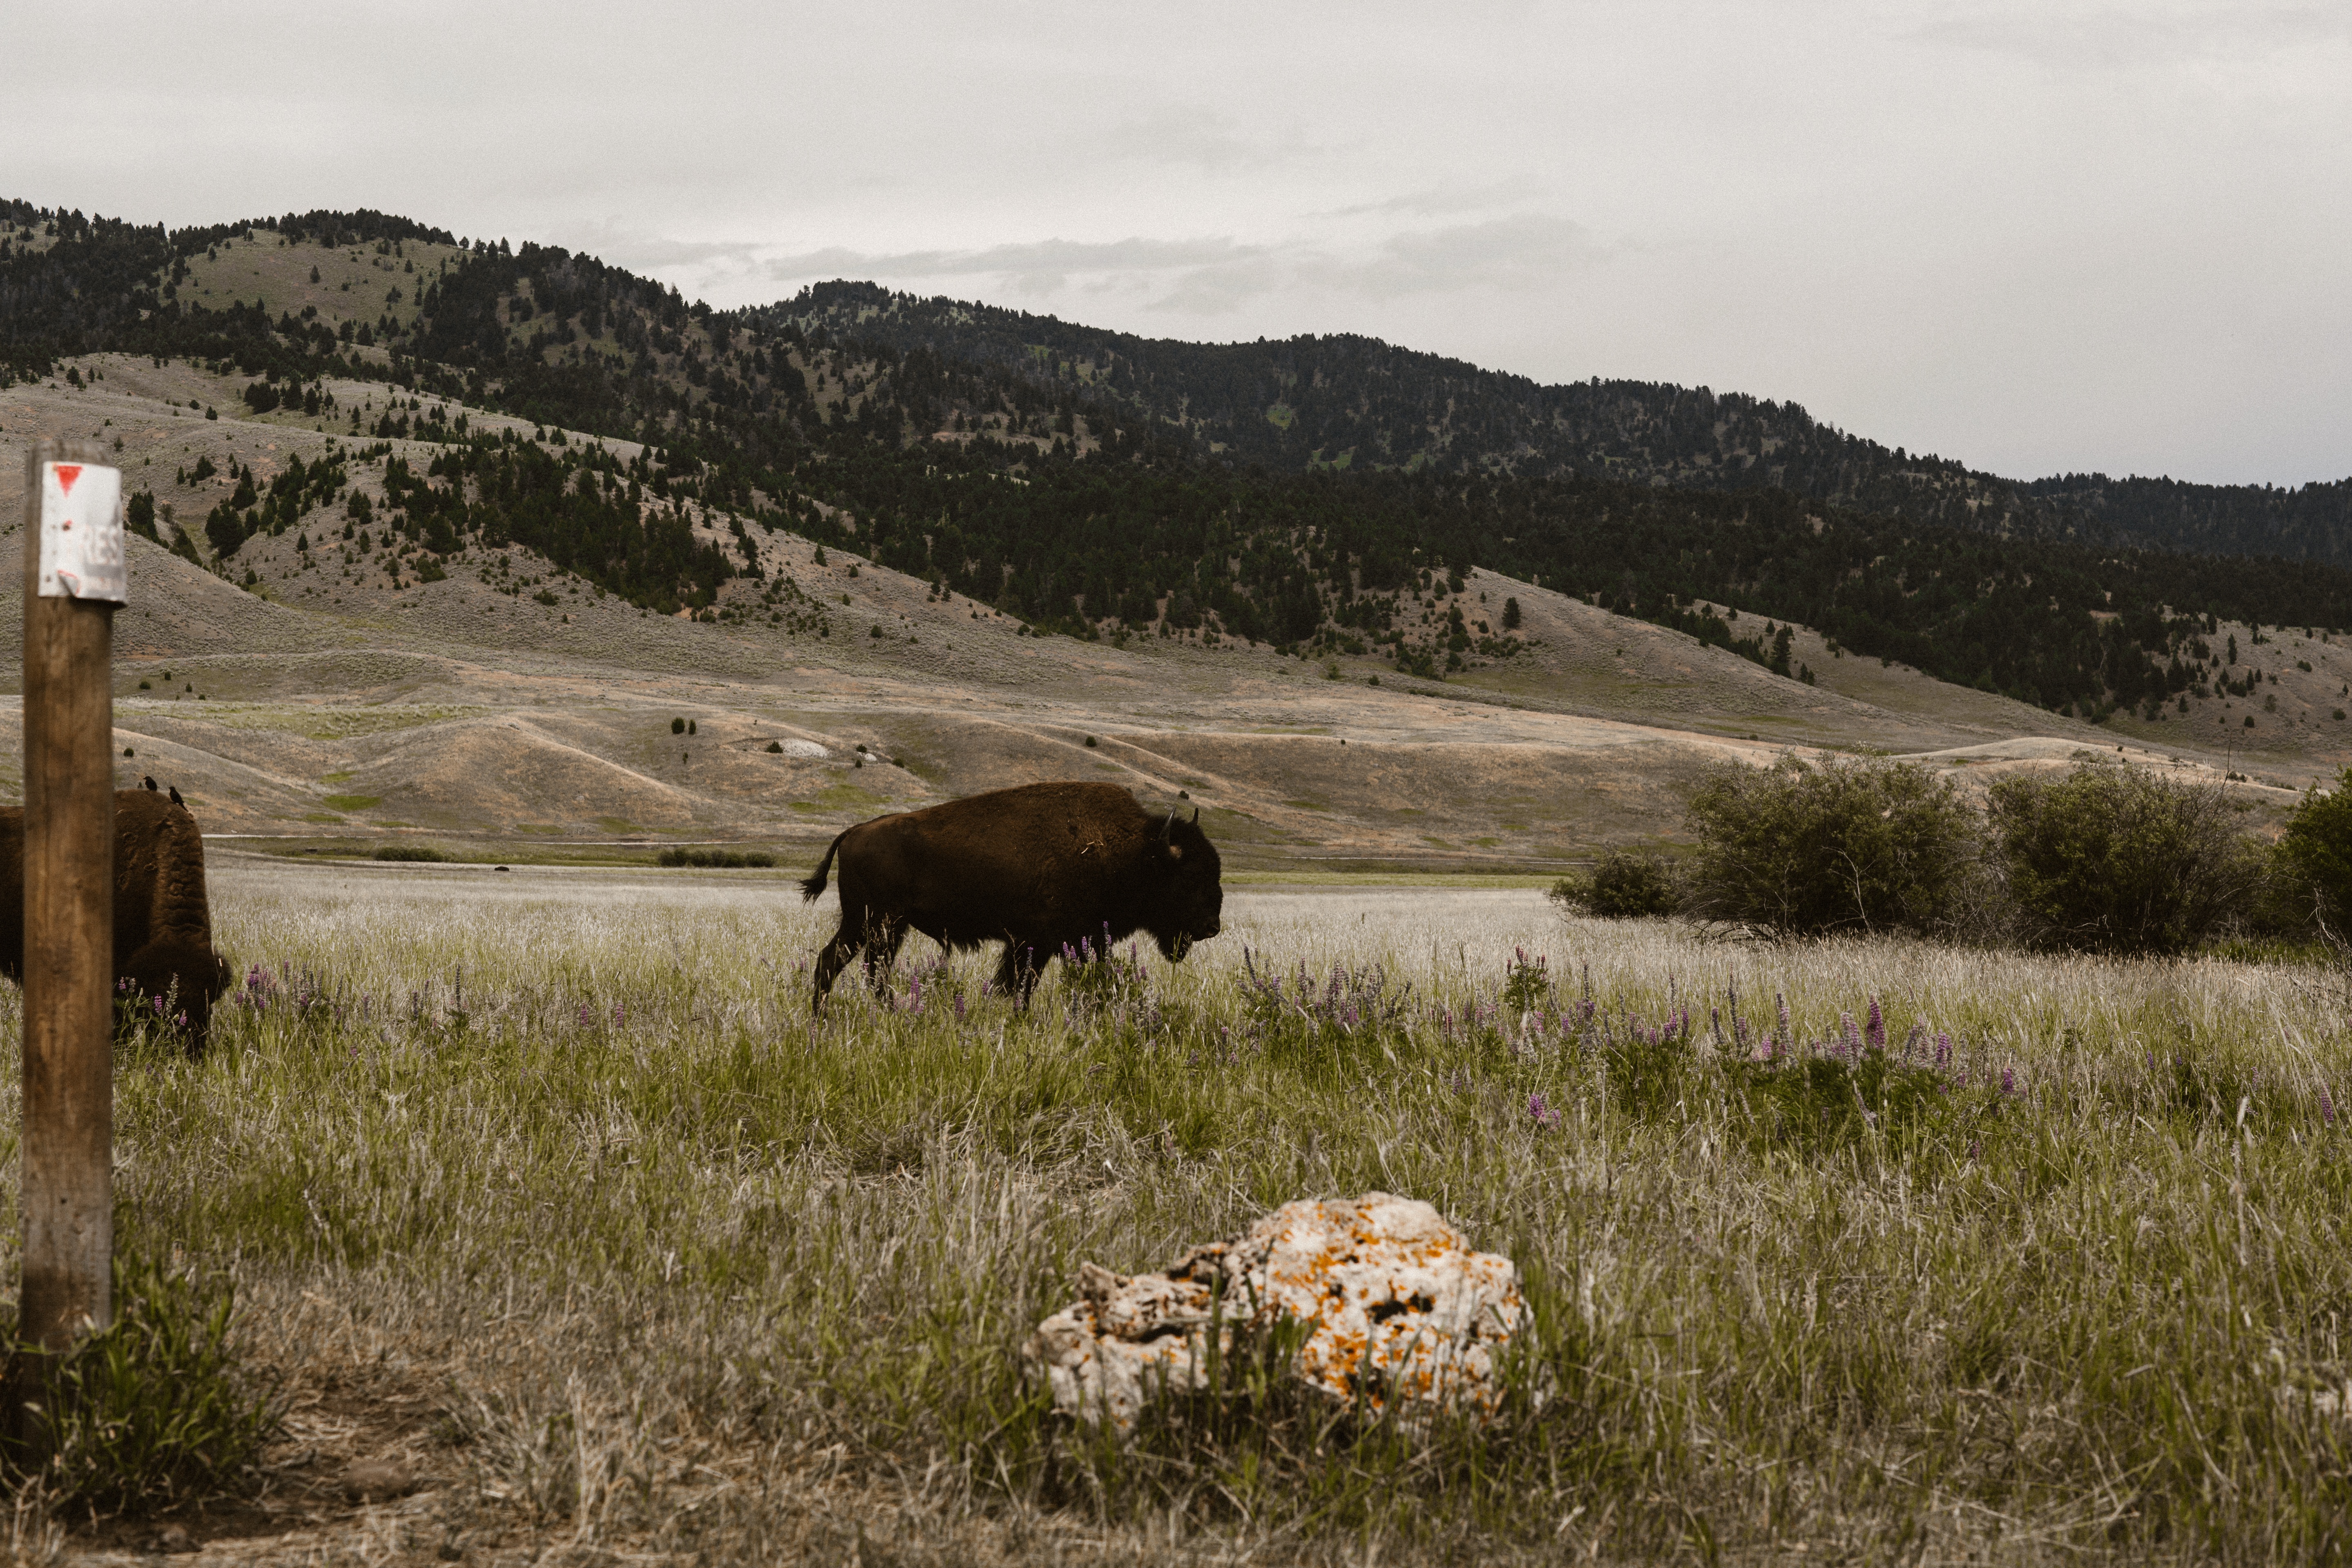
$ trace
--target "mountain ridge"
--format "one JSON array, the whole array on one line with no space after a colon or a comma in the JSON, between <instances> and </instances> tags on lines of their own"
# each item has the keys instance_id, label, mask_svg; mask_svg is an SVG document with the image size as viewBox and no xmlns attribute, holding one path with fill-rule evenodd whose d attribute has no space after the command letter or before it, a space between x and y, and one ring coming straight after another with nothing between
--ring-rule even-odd
<instances>
[{"instance_id":1,"label":"mountain ridge","mask_svg":"<svg viewBox=\"0 0 2352 1568\"><path fill-rule=\"evenodd\" d=\"M837 280L807 286L793 300L735 312L747 319L1034 371L1043 353L1049 375L1091 387L1194 431L1215 450L1285 471L1360 466L1552 476L1569 473L1706 489L1775 487L1835 504L1937 524L2191 551L2352 562L2352 479L2293 487L2208 485L2158 477L2075 473L2018 480L1883 444L1817 421L1799 404L1739 393L1623 379L1551 384L1350 332L1212 344L1143 337L975 302L919 297L868 282Z\"/></svg>"},{"instance_id":2,"label":"mountain ridge","mask_svg":"<svg viewBox=\"0 0 2352 1568\"><path fill-rule=\"evenodd\" d=\"M1223 346L1158 342L1012 312L834 284L779 306L729 311L562 247L473 241L386 214L318 212L174 233L0 203L0 370L36 379L92 346L254 378L236 395L258 415L290 406L354 442L430 442L428 461L344 449L260 483L248 470L203 520L216 564L257 533L280 536L381 463L389 528L423 577L472 546L527 545L640 608L710 614L730 574L755 566L745 529L790 529L1045 629L1087 639L1242 640L1317 658L1376 652L1402 672L1445 677L1517 657L1509 616L1469 613L1458 599L1463 571L1481 567L1696 637L1801 679L1771 642L1776 617L1816 627L1834 644L2070 715L2162 711L2246 683L2211 640L2219 621L2352 626L2352 571L2268 554L2205 557L2120 545L2105 526L1986 510L1966 470L1948 464L1936 507L1966 509L1969 525L1811 494L1786 480L1812 439L1814 489L1863 494L1871 447L1788 405L1668 387L1657 419L1635 383L1553 388L1357 337ZM1697 467L1703 443L1746 456L1735 482L1675 484L1652 460L1670 447ZM1382 431L1384 462L1340 463L1316 443L1331 431ZM1615 397L1615 423L1563 424L1545 398ZM628 458L562 441L564 426L638 445ZM1578 428L1628 453L1579 468ZM688 526L685 505L727 519L732 538ZM488 432L468 410L556 427Z\"/></svg>"}]
</instances>

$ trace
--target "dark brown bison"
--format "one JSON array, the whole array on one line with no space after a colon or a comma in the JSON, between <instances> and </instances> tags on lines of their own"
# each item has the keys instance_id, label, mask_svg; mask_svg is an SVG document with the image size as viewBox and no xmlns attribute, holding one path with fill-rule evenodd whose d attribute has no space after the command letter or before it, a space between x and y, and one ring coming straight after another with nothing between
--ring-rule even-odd
<instances>
[{"instance_id":1,"label":"dark brown bison","mask_svg":"<svg viewBox=\"0 0 2352 1568\"><path fill-rule=\"evenodd\" d=\"M144 789L116 791L113 961L115 975L132 982L141 996L152 999L176 994L173 1009L192 1049L201 1050L207 1036L211 1005L231 983L234 972L212 947L202 836L186 805ZM0 808L0 973L22 983L25 944L23 898L25 816L22 807Z\"/></svg>"},{"instance_id":2,"label":"dark brown bison","mask_svg":"<svg viewBox=\"0 0 2352 1568\"><path fill-rule=\"evenodd\" d=\"M802 889L809 901L823 893L835 856L840 859L841 926L817 959L813 1005L820 1009L835 977L862 952L877 967L892 961L909 928L959 951L1000 939L1007 944L993 984L1025 1003L1043 963L1083 941L1099 944L1147 931L1170 962L1180 962L1192 942L1218 935L1222 903L1219 856L1193 818L1150 813L1124 789L1109 784L1053 783L995 791L859 824L838 836Z\"/></svg>"}]
</instances>

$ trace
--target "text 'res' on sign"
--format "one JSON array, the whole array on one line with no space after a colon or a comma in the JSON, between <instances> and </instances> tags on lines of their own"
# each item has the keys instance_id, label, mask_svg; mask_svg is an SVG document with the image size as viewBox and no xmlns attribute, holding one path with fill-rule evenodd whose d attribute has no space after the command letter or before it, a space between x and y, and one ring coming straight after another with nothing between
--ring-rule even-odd
<instances>
[{"instance_id":1,"label":"text 'res' on sign","mask_svg":"<svg viewBox=\"0 0 2352 1568\"><path fill-rule=\"evenodd\" d=\"M113 467L90 463L53 461L41 464L41 500L37 595L43 597L62 597L121 605L127 603L127 582L124 506L121 472Z\"/></svg>"}]
</instances>

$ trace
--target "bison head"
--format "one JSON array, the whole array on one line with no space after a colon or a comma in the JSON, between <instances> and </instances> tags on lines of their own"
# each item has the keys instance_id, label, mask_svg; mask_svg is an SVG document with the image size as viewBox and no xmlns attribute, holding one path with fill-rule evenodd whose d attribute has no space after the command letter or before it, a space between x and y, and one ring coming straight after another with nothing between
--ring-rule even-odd
<instances>
[{"instance_id":1,"label":"bison head","mask_svg":"<svg viewBox=\"0 0 2352 1568\"><path fill-rule=\"evenodd\" d=\"M148 944L130 956L121 965L125 972L122 977L151 1006L171 1009L171 1019L191 1055L201 1055L207 1042L213 1005L232 983L235 970L205 943L181 938L167 938Z\"/></svg>"},{"instance_id":2,"label":"bison head","mask_svg":"<svg viewBox=\"0 0 2352 1568\"><path fill-rule=\"evenodd\" d=\"M1215 937L1222 930L1221 862L1217 852L1199 826L1197 806L1190 821L1178 818L1172 810L1165 820L1154 850L1164 877L1160 897L1147 926L1163 955L1171 963L1181 961L1194 942Z\"/></svg>"}]
</instances>

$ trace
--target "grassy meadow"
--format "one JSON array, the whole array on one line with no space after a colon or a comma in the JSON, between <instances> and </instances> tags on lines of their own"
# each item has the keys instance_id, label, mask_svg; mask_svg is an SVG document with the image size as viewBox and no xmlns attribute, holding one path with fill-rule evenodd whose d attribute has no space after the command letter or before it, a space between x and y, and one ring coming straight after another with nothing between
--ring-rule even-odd
<instances>
[{"instance_id":1,"label":"grassy meadow","mask_svg":"<svg viewBox=\"0 0 2352 1568\"><path fill-rule=\"evenodd\" d=\"M2352 1521L2344 1314L2351 1309L2344 1006L2314 973L2226 963L2042 959L1885 941L1780 946L1708 941L1668 924L1563 921L1535 890L1244 888L1228 894L1226 932L1173 969L1154 957L1051 973L1026 1016L982 992L993 956L942 957L919 937L879 996L848 977L813 1023L805 972L832 920L771 877L236 864L215 868L217 938L249 980L201 1063L128 1047L116 1092L123 1247L236 1280L247 1360L283 1384L289 1476L310 1455L404 1455L430 1483L320 1549L328 1560L996 1562L1717 1560L2266 1562L2344 1555ZM1152 1268L1291 1198L1381 1189L1424 1198L1523 1270L1537 1319L1496 1423L1415 1440L1272 1394L1116 1449L1057 1426L1016 1352L1036 1321L1073 1299L1079 1261Z\"/></svg>"}]
</instances>

